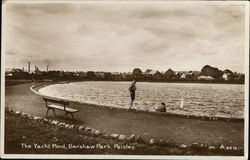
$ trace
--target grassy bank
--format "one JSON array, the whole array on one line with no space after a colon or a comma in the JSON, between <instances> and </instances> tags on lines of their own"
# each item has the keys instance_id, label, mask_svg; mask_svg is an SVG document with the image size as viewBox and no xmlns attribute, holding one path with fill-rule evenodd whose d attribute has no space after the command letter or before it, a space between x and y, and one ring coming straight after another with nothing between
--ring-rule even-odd
<instances>
[{"instance_id":1,"label":"grassy bank","mask_svg":"<svg viewBox=\"0 0 250 160\"><path fill-rule=\"evenodd\" d=\"M30 83L33 81L29 80L6 80L5 83L5 87L17 85L19 84Z\"/></svg>"},{"instance_id":2,"label":"grassy bank","mask_svg":"<svg viewBox=\"0 0 250 160\"><path fill-rule=\"evenodd\" d=\"M26 118L12 114L6 110L5 115L5 154L73 154L110 154L133 155L236 155L243 155L243 150L230 150L232 151L216 149L214 150L209 150L206 148L195 148L197 147L180 148L177 146L168 144L156 145L157 144L152 145L143 143L131 142L125 142L114 139L109 138L102 136L93 136L73 130L69 130L64 128L60 128L47 124L36 122Z\"/></svg>"},{"instance_id":3,"label":"grassy bank","mask_svg":"<svg viewBox=\"0 0 250 160\"><path fill-rule=\"evenodd\" d=\"M6 80L5 83L5 87L7 87L17 85L28 83L32 83L32 80L29 80L22 79L18 80ZM34 82L39 83L49 83L47 84L53 83L53 81L43 80L37 80Z\"/></svg>"}]
</instances>

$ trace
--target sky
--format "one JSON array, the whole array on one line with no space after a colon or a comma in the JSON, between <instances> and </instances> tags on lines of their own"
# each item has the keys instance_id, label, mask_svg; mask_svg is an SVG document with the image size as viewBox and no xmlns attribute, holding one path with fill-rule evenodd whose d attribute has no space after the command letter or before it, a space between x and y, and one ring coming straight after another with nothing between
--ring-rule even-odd
<instances>
[{"instance_id":1,"label":"sky","mask_svg":"<svg viewBox=\"0 0 250 160\"><path fill-rule=\"evenodd\" d=\"M122 72L130 72L135 68L139 68L143 71L150 69L164 71L170 68L177 71L201 70L202 67L206 65L217 67L222 70L227 69L238 72L244 73L245 29L245 7L241 4L199 4L195 3L181 4L183 3L172 4L165 2L119 2L111 1L105 2L65 3L6 3L5 29L5 58L6 68L18 67L27 69L30 60L32 69L34 69L34 65L38 65L41 70L45 70L48 63L50 70L81 71L99 71Z\"/></svg>"}]
</instances>

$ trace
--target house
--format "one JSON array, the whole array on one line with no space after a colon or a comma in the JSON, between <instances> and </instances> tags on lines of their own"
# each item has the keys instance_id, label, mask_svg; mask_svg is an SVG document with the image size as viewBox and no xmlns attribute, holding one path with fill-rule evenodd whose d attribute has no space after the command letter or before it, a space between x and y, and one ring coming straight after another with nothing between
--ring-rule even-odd
<instances>
[{"instance_id":1,"label":"house","mask_svg":"<svg viewBox=\"0 0 250 160\"><path fill-rule=\"evenodd\" d=\"M13 75L13 73L11 72L5 72L5 77L8 78L12 77Z\"/></svg>"},{"instance_id":2,"label":"house","mask_svg":"<svg viewBox=\"0 0 250 160\"><path fill-rule=\"evenodd\" d=\"M226 74L225 72L222 76L222 78L226 81L230 80L229 79L227 72Z\"/></svg>"},{"instance_id":3,"label":"house","mask_svg":"<svg viewBox=\"0 0 250 160\"><path fill-rule=\"evenodd\" d=\"M196 79L199 80L214 80L214 78L210 76L200 76Z\"/></svg>"},{"instance_id":4,"label":"house","mask_svg":"<svg viewBox=\"0 0 250 160\"><path fill-rule=\"evenodd\" d=\"M162 75L163 77L162 73L156 70L153 70L147 73L145 73L145 76L148 78L152 78L156 80L158 80L162 79Z\"/></svg>"},{"instance_id":5,"label":"house","mask_svg":"<svg viewBox=\"0 0 250 160\"><path fill-rule=\"evenodd\" d=\"M122 76L121 73L117 72L112 72L111 75L113 80L122 80Z\"/></svg>"},{"instance_id":6,"label":"house","mask_svg":"<svg viewBox=\"0 0 250 160\"><path fill-rule=\"evenodd\" d=\"M233 79L233 72L227 69L223 71L222 78L226 81Z\"/></svg>"},{"instance_id":7,"label":"house","mask_svg":"<svg viewBox=\"0 0 250 160\"><path fill-rule=\"evenodd\" d=\"M182 73L180 77L181 79L185 79L186 78L186 74L184 73Z\"/></svg>"},{"instance_id":8,"label":"house","mask_svg":"<svg viewBox=\"0 0 250 160\"><path fill-rule=\"evenodd\" d=\"M22 69L14 68L14 70L13 68L11 72L19 73L23 73L24 71Z\"/></svg>"},{"instance_id":9,"label":"house","mask_svg":"<svg viewBox=\"0 0 250 160\"><path fill-rule=\"evenodd\" d=\"M39 71L34 71L33 73L38 75L42 75L43 72L38 70Z\"/></svg>"},{"instance_id":10,"label":"house","mask_svg":"<svg viewBox=\"0 0 250 160\"><path fill-rule=\"evenodd\" d=\"M195 77L195 72L193 71L189 71L186 73L186 77L184 78L190 79L188 80L193 79L194 81Z\"/></svg>"},{"instance_id":11,"label":"house","mask_svg":"<svg viewBox=\"0 0 250 160\"><path fill-rule=\"evenodd\" d=\"M81 71L77 73L77 77L78 76L83 79L84 78L86 77L86 73L85 72L81 72Z\"/></svg>"},{"instance_id":12,"label":"house","mask_svg":"<svg viewBox=\"0 0 250 160\"><path fill-rule=\"evenodd\" d=\"M104 79L104 76L105 72L95 72L96 77L99 79Z\"/></svg>"},{"instance_id":13,"label":"house","mask_svg":"<svg viewBox=\"0 0 250 160\"><path fill-rule=\"evenodd\" d=\"M128 80L132 80L133 78L133 76L131 72L127 72L122 74L122 78Z\"/></svg>"},{"instance_id":14,"label":"house","mask_svg":"<svg viewBox=\"0 0 250 160\"><path fill-rule=\"evenodd\" d=\"M24 70L16 68L15 68L10 71L6 71L5 74L6 78L23 79L28 78L29 75L28 72L24 72Z\"/></svg>"}]
</instances>

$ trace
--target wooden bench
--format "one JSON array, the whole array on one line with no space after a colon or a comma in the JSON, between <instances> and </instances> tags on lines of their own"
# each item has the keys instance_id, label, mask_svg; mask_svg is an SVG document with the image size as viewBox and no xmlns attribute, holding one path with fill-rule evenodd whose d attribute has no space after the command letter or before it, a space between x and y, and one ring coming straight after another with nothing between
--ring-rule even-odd
<instances>
[{"instance_id":1,"label":"wooden bench","mask_svg":"<svg viewBox=\"0 0 250 160\"><path fill-rule=\"evenodd\" d=\"M53 110L54 115L56 116L55 111L55 109L60 110L65 112L65 116L64 119L66 119L68 114L72 114L71 115L74 120L73 113L75 113L79 111L77 110L72 108L66 107L70 105L69 101L59 99L48 97L43 97L44 102L45 101L47 109L46 116L47 117L49 110Z\"/></svg>"}]
</instances>

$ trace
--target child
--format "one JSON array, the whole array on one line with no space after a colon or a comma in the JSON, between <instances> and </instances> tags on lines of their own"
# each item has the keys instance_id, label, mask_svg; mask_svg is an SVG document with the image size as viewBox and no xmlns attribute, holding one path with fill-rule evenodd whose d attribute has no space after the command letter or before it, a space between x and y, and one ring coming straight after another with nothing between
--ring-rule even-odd
<instances>
[{"instance_id":1,"label":"child","mask_svg":"<svg viewBox=\"0 0 250 160\"><path fill-rule=\"evenodd\" d=\"M161 105L156 107L155 111L158 112L166 112L166 107L164 102L162 102Z\"/></svg>"}]
</instances>

